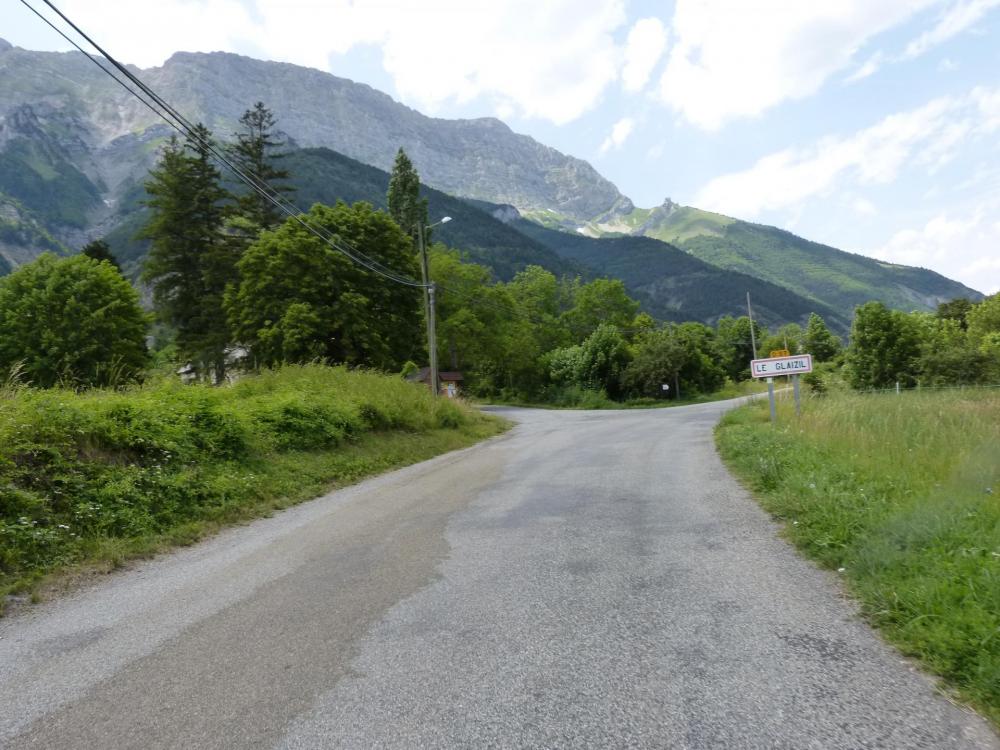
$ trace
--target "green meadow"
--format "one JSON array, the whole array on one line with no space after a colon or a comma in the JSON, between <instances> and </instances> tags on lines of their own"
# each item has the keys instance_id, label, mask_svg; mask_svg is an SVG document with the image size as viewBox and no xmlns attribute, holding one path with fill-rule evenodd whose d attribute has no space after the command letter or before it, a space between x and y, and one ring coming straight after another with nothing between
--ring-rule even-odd
<instances>
[{"instance_id":1,"label":"green meadow","mask_svg":"<svg viewBox=\"0 0 1000 750\"><path fill-rule=\"evenodd\" d=\"M788 400L782 401L777 426L769 424L766 400L728 413L717 429L717 443L726 462L754 492L763 506L783 523L788 538L821 565L839 571L869 621L903 653L916 658L962 697L1000 724L1000 390L975 389L868 395L843 393L805 401L802 417L796 418Z\"/></svg>"}]
</instances>

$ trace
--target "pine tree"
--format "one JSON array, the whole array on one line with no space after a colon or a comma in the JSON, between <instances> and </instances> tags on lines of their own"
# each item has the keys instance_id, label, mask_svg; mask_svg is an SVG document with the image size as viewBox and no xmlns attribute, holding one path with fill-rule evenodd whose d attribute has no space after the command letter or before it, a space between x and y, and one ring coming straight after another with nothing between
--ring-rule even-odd
<instances>
[{"instance_id":1,"label":"pine tree","mask_svg":"<svg viewBox=\"0 0 1000 750\"><path fill-rule=\"evenodd\" d=\"M106 241L102 239L98 239L88 243L81 249L81 254L98 261L107 261L117 270L121 273L121 267L117 259L110 250L110 247Z\"/></svg>"},{"instance_id":2,"label":"pine tree","mask_svg":"<svg viewBox=\"0 0 1000 750\"><path fill-rule=\"evenodd\" d=\"M401 147L397 154L390 177L387 195L388 213L407 235L415 238L418 227L425 227L428 223L428 207L426 199L421 199L419 194L420 186L419 176L407 154ZM427 235L424 242L429 243L430 239Z\"/></svg>"},{"instance_id":3,"label":"pine tree","mask_svg":"<svg viewBox=\"0 0 1000 750\"><path fill-rule=\"evenodd\" d=\"M227 192L220 186L221 177L206 146L212 134L201 123L195 127L195 135L182 146L174 137L167 145L158 165L151 173L145 188L150 197L146 203L153 211L141 235L153 241L141 278L153 287L154 305L160 318L177 331L178 353L204 373L214 369L214 380L219 383L225 374L225 350L229 342L229 331L222 304L225 287L236 278L234 247L222 234Z\"/></svg>"},{"instance_id":4,"label":"pine tree","mask_svg":"<svg viewBox=\"0 0 1000 750\"><path fill-rule=\"evenodd\" d=\"M285 144L273 134L276 121L272 112L261 102L257 102L252 109L246 110L240 120L242 129L235 134L236 142L229 149L230 157L241 170L258 182L268 184L267 193L274 198L294 192L294 188L286 184L276 184L289 178L288 171L277 167L275 163L285 156L279 151ZM243 233L252 235L251 242L259 231L277 226L286 216L266 196L248 188L236 201L235 214L250 224L250 231Z\"/></svg>"}]
</instances>

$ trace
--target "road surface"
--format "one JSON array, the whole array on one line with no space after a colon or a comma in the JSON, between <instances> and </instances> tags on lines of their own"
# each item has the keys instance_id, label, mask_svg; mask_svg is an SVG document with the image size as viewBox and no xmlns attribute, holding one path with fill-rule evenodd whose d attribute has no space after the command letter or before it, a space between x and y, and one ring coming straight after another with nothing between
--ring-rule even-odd
<instances>
[{"instance_id":1,"label":"road surface","mask_svg":"<svg viewBox=\"0 0 1000 750\"><path fill-rule=\"evenodd\" d=\"M520 424L507 436L363 483L113 576L75 594L0 621L0 746L15 748L812 748L999 748L997 738L981 719L953 705L860 621L832 575L802 560L778 537L776 527L724 470L713 449L711 430L726 405L710 404L666 410L606 412L502 410Z\"/></svg>"}]
</instances>

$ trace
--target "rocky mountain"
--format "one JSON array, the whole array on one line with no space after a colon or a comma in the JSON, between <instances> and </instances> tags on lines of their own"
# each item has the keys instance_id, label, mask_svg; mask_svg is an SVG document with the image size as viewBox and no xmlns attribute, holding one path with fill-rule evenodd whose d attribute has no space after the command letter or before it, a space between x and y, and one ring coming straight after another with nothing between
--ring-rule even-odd
<instances>
[{"instance_id":1,"label":"rocky mountain","mask_svg":"<svg viewBox=\"0 0 1000 750\"><path fill-rule=\"evenodd\" d=\"M804 240L789 233L668 202L651 209L637 208L590 165L516 133L496 119L448 120L426 117L367 86L312 69L221 53L176 53L163 66L137 72L190 120L203 120L221 138L229 138L241 114L257 100L267 103L296 151L290 165L300 181L299 204L384 194L370 182L381 180L401 145L411 156L425 183L453 202L447 210L478 212L440 233L506 278L528 263L538 263L560 273L609 274L623 278L649 309L670 320L686 315L705 320L709 313L691 302L699 294L707 305L728 313L730 289L763 281L774 322L799 319L811 307L846 321L853 305L874 298L904 309L926 309L955 296L979 297L978 293L932 272L884 264ZM144 250L133 238L141 220L142 183L170 131L154 114L79 53L34 53L0 42L0 272L48 249L75 249L96 236L107 236L134 268ZM347 157L375 172L345 166ZM557 233L535 231L542 224Z\"/></svg>"},{"instance_id":2,"label":"rocky mountain","mask_svg":"<svg viewBox=\"0 0 1000 750\"><path fill-rule=\"evenodd\" d=\"M161 67L137 71L150 86L192 121L202 120L220 136L229 137L242 113L256 101L264 101L279 116L279 125L298 146L322 146L383 169L390 169L397 150L404 147L427 184L451 194L515 205L524 210L557 210L559 214L581 221L617 206L632 209L614 185L585 162L565 155L513 130L497 119L449 120L426 117L368 86L308 68L225 53L180 53L174 55ZM13 122L42 118L55 128L65 149L90 152L87 175L113 193L124 179L137 173L113 156L125 148L145 157L143 136L159 119L80 54L34 52L8 46L0 51L0 112L15 135L28 133ZM143 172L150 166L148 157L135 162L137 170Z\"/></svg>"}]
</instances>

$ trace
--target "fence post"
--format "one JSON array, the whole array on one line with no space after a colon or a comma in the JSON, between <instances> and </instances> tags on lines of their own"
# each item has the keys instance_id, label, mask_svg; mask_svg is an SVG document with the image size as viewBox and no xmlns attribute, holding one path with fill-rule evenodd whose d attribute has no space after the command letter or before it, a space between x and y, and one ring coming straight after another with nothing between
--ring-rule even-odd
<instances>
[{"instance_id":1,"label":"fence post","mask_svg":"<svg viewBox=\"0 0 1000 750\"><path fill-rule=\"evenodd\" d=\"M901 391L900 388L900 382L898 381L897 380L895 386L896 394L899 395Z\"/></svg>"}]
</instances>

